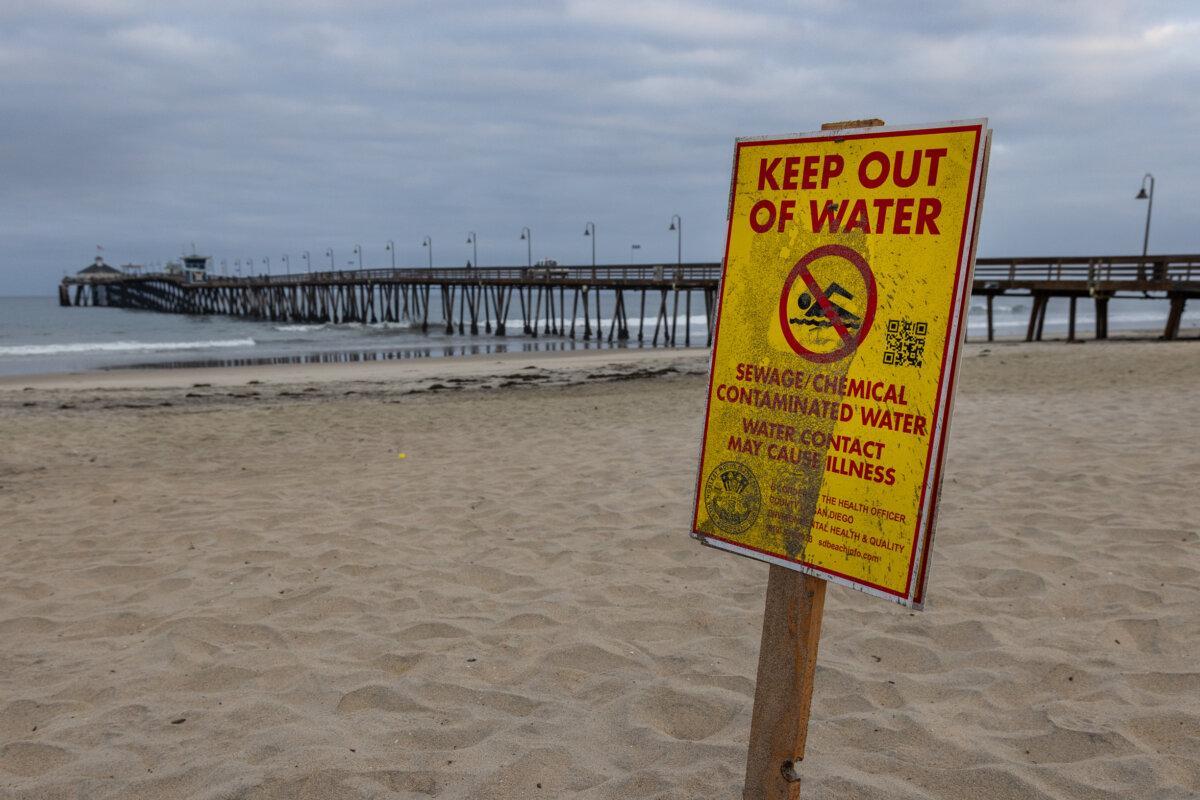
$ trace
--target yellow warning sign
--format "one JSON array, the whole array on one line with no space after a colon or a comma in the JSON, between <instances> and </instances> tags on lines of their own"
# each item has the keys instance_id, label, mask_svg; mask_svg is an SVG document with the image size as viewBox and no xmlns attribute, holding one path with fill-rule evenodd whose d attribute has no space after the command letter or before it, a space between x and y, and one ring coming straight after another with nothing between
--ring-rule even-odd
<instances>
[{"instance_id":1,"label":"yellow warning sign","mask_svg":"<svg viewBox=\"0 0 1200 800\"><path fill-rule=\"evenodd\" d=\"M692 527L693 536L710 545L796 569L917 608L922 605L957 362L963 334L990 133L984 119L916 127L886 127L737 141L726 252Z\"/></svg>"}]
</instances>

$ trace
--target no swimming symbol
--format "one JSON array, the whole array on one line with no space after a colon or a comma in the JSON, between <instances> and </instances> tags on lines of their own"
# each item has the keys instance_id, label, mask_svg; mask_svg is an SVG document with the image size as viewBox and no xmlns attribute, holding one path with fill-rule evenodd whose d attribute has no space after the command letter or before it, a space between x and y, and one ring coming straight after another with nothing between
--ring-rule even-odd
<instances>
[{"instance_id":1,"label":"no swimming symbol","mask_svg":"<svg viewBox=\"0 0 1200 800\"><path fill-rule=\"evenodd\" d=\"M815 248L796 262L784 283L779 302L779 321L784 337L794 352L806 359L821 363L837 361L851 355L865 338L873 321L877 300L877 289L873 274L865 259L857 251L842 245L830 244ZM837 334L836 340L828 335L830 331Z\"/></svg>"}]
</instances>

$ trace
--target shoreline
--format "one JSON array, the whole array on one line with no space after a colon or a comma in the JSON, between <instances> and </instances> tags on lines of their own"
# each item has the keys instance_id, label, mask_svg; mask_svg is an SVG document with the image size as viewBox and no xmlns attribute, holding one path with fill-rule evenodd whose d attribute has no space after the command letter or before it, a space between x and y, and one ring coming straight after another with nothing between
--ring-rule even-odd
<instances>
[{"instance_id":1,"label":"shoreline","mask_svg":"<svg viewBox=\"0 0 1200 800\"><path fill-rule=\"evenodd\" d=\"M128 368L28 375L0 376L0 392L23 391L29 389L65 390L132 389L175 389L192 387L197 383L226 387L255 384L271 385L402 382L416 384L449 375L486 380L529 368L569 374L607 365L629 366L702 361L706 370L712 351L704 348L678 349L608 349L568 352L507 353L434 358L353 362L283 364L219 367Z\"/></svg>"},{"instance_id":2,"label":"shoreline","mask_svg":"<svg viewBox=\"0 0 1200 800\"><path fill-rule=\"evenodd\" d=\"M680 371L695 372L697 363L706 374L712 352L710 348L609 348L569 351L540 351L346 362L316 362L223 366L124 367L49 373L0 375L0 394L33 390L73 391L195 388L261 385L388 383L416 386L445 377L457 377L485 384L516 370L543 369L561 379L555 382L578 382L579 373L605 366L632 372L657 365L688 365ZM1184 337L1168 342L1149 331L1135 331L1130 335L1110 336L1107 340L1047 338L1040 342L1027 342L1022 338L998 338L992 342L969 340L964 345L964 357L993 348L1006 352L1069 349L1136 346L1195 347L1198 337Z\"/></svg>"}]
</instances>

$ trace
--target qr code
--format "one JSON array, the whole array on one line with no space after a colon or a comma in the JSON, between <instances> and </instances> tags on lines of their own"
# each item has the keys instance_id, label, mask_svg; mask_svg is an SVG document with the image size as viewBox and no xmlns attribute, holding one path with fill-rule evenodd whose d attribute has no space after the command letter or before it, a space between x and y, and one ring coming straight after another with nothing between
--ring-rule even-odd
<instances>
[{"instance_id":1,"label":"qr code","mask_svg":"<svg viewBox=\"0 0 1200 800\"><path fill-rule=\"evenodd\" d=\"M887 323L886 336L886 349L883 359L883 364L902 366L922 366L928 325L924 322L914 322L904 319L889 319Z\"/></svg>"}]
</instances>

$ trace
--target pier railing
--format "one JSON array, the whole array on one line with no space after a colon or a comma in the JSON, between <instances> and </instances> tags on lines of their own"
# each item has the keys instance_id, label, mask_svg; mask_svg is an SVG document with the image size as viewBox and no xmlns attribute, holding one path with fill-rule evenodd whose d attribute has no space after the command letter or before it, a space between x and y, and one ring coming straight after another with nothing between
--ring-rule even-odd
<instances>
[{"instance_id":1,"label":"pier railing","mask_svg":"<svg viewBox=\"0 0 1200 800\"><path fill-rule=\"evenodd\" d=\"M374 268L359 270L336 270L233 276L210 273L203 279L206 284L258 284L295 285L313 282L335 283L364 281L439 282L527 282L608 283L619 281L642 283L716 282L720 279L722 268L720 261L675 265L630 265L499 267ZM1184 255L1051 257L977 258L974 275L976 284L999 281L1019 284L1050 281L1085 282L1200 282L1200 254ZM63 278L66 285L162 279L189 282L179 273L152 272L135 274L76 275ZM995 288L979 285L980 292Z\"/></svg>"},{"instance_id":2,"label":"pier railing","mask_svg":"<svg viewBox=\"0 0 1200 800\"><path fill-rule=\"evenodd\" d=\"M617 282L665 284L688 283L715 283L721 277L721 262L675 265L629 265L501 267L451 267L417 268L408 267L335 270L233 276L209 273L200 281L182 274L158 272L131 274L78 275L64 278L65 284L112 283L124 280L171 279L190 283L199 282L209 285L232 284L256 285L260 284L293 285L313 283L352 283L362 281L379 281L433 283L497 283L597 283L612 284Z\"/></svg>"},{"instance_id":3,"label":"pier railing","mask_svg":"<svg viewBox=\"0 0 1200 800\"><path fill-rule=\"evenodd\" d=\"M1033 257L1025 258L977 258L974 276L976 283L983 281L1006 281L1012 283L1055 281L1081 281L1094 283L1121 282L1200 282L1200 255L1155 255L1146 257L1138 256Z\"/></svg>"}]
</instances>

